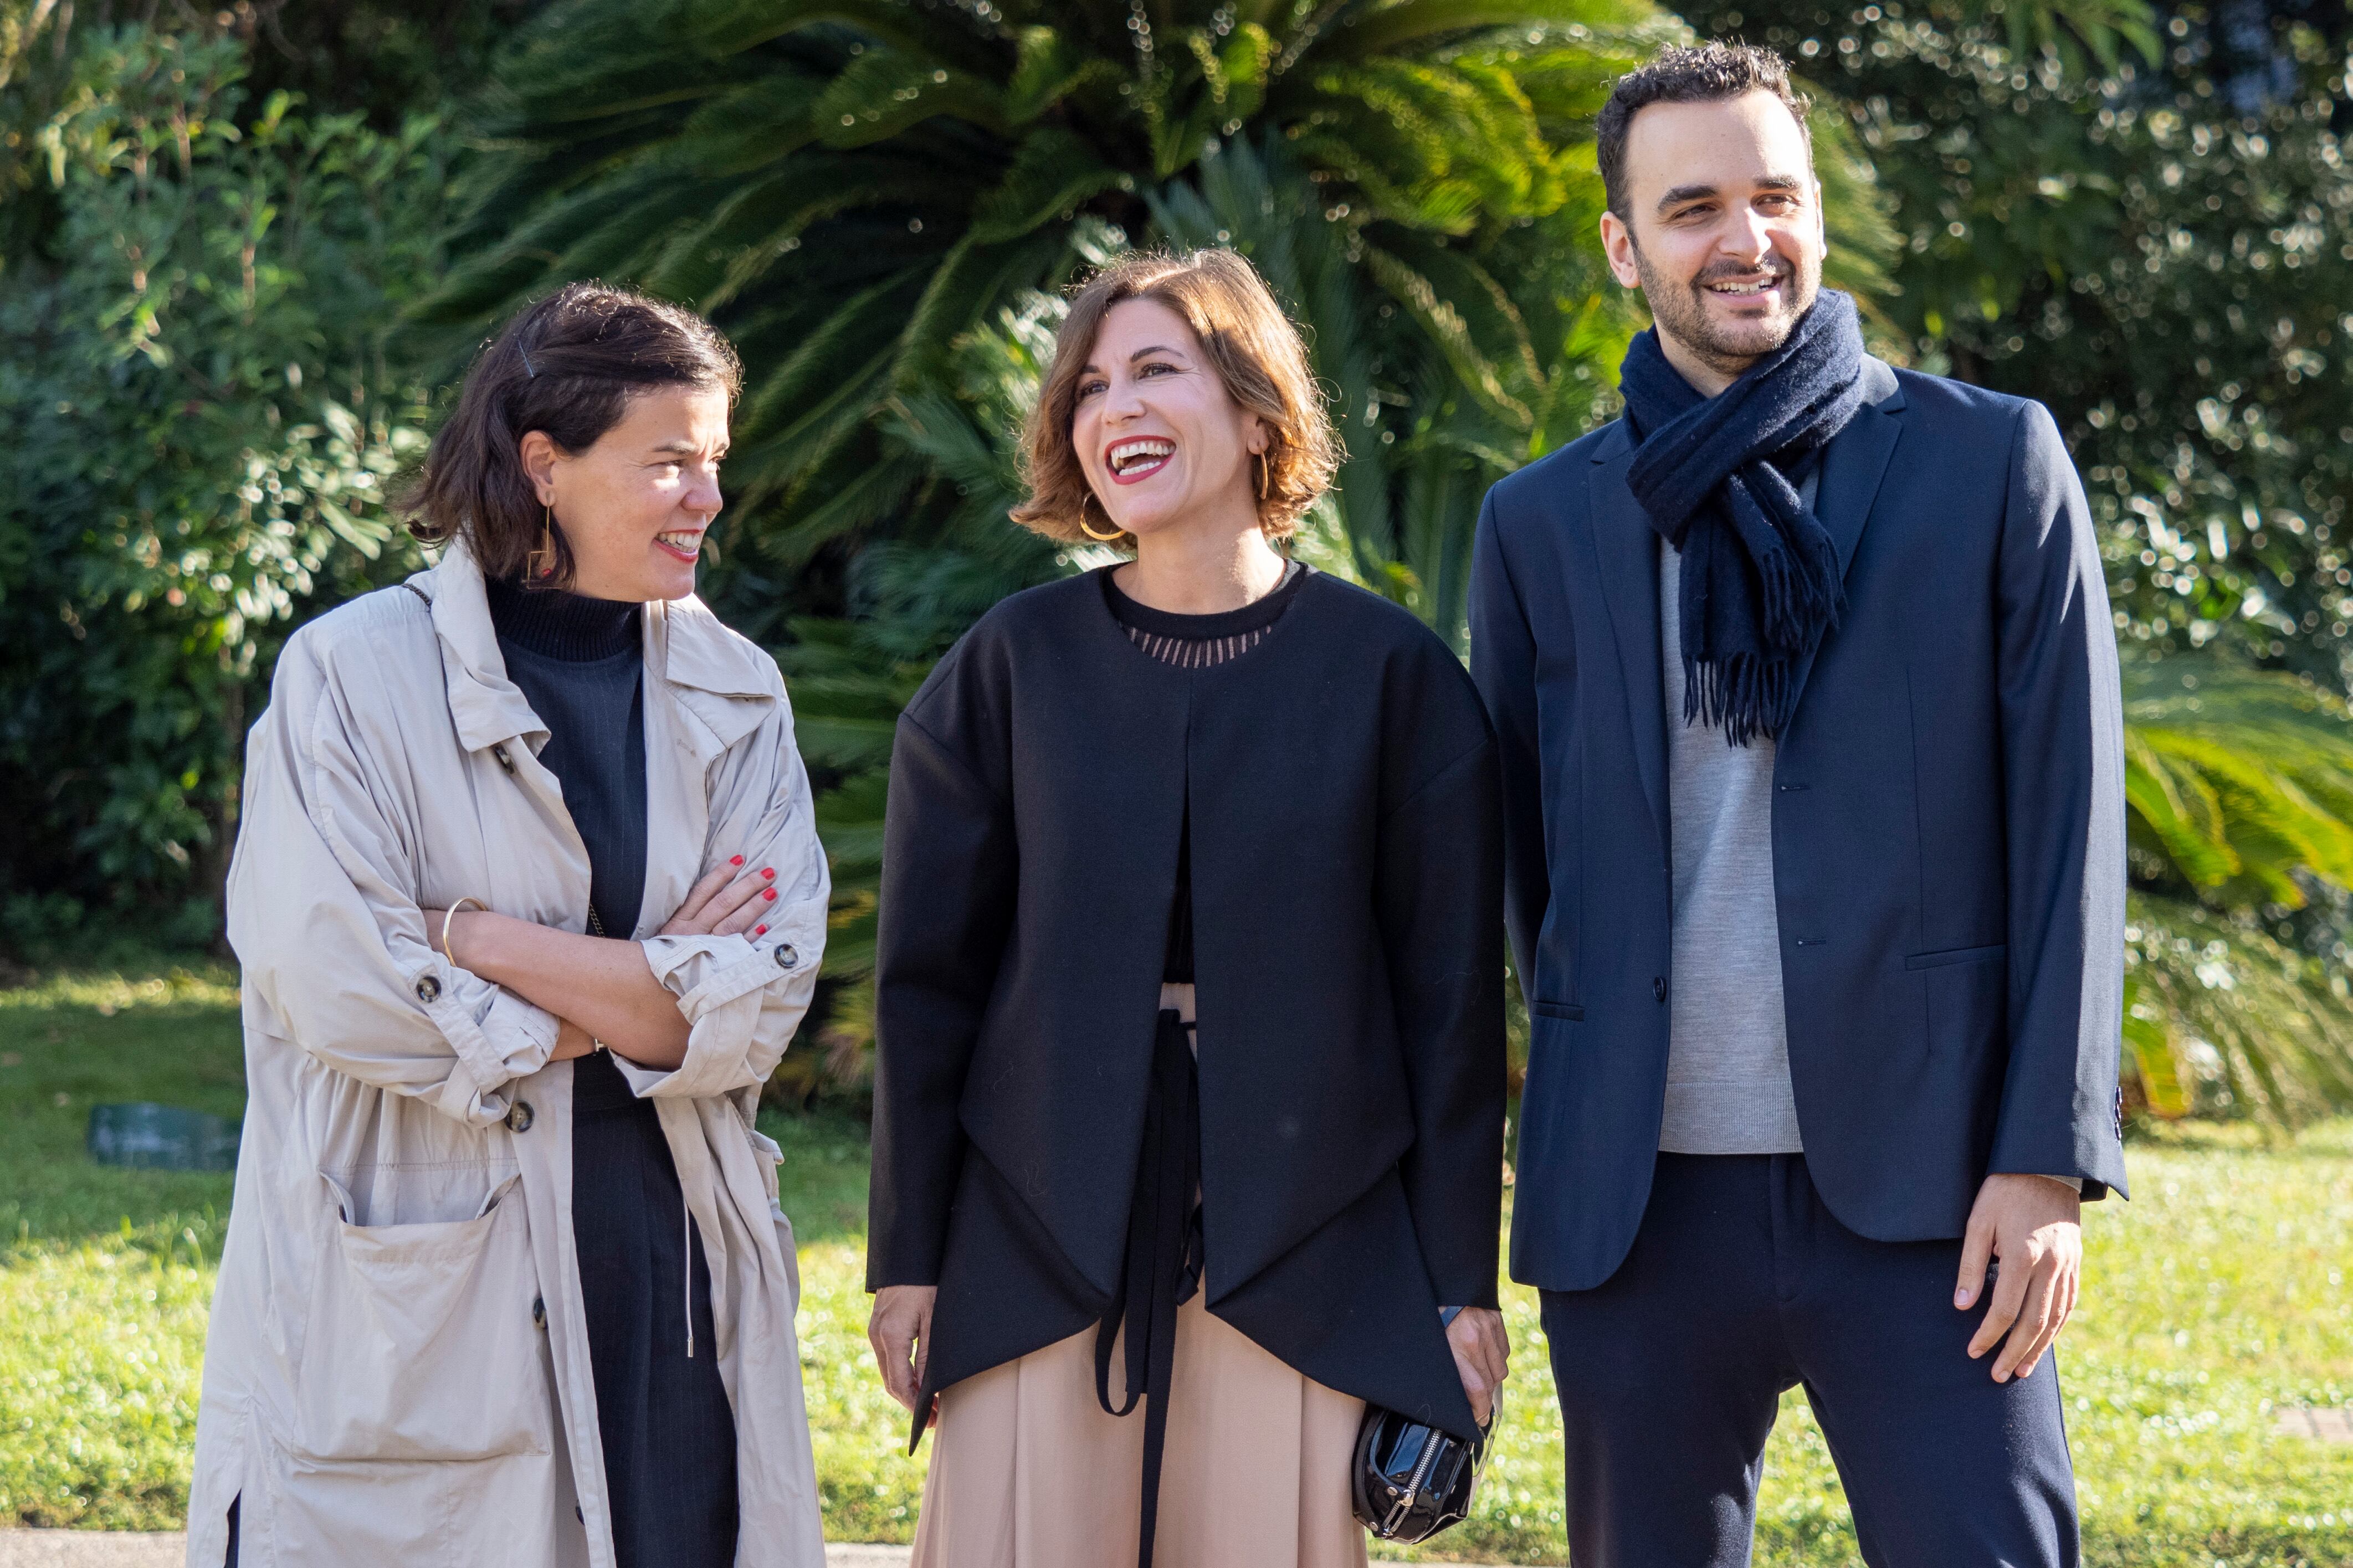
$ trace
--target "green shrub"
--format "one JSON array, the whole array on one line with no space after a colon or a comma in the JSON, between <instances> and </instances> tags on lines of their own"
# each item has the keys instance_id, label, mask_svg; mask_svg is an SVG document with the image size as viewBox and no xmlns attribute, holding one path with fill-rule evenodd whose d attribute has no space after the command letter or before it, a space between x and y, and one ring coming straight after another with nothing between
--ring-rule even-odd
<instances>
[{"instance_id":1,"label":"green shrub","mask_svg":"<svg viewBox=\"0 0 2353 1568\"><path fill-rule=\"evenodd\" d=\"M35 138L57 222L40 253L9 258L0 315L0 688L11 693L0 727L0 899L7 942L77 942L134 923L142 936L204 940L234 828L237 755L280 640L310 605L340 601L407 559L385 513L385 480L420 441L416 395L386 363L385 327L428 268L442 177L434 121L415 118L396 136L371 132L354 115L304 119L281 93L240 122L242 56L237 45L129 27L78 34L70 83Z\"/></svg>"}]
</instances>

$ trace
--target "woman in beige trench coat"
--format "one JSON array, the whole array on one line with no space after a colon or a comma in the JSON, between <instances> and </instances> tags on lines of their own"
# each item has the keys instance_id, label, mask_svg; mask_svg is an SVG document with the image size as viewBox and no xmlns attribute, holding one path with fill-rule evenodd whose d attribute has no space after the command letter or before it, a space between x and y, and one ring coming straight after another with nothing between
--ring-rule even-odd
<instances>
[{"instance_id":1,"label":"woman in beige trench coat","mask_svg":"<svg viewBox=\"0 0 2353 1568\"><path fill-rule=\"evenodd\" d=\"M484 450L521 455L535 546L529 568L618 611L642 659L631 718L642 717L643 891L634 928L592 938L592 861L573 814L589 794L542 763L551 730L511 676L491 601L517 592L513 540L460 527L434 568L311 622L289 641L249 747L242 828L228 884L229 937L241 961L249 1103L205 1367L190 1509L190 1564L324 1564L631 1565L617 1546L575 1221L574 1084L608 1047L622 1090L654 1108L679 1195L651 1223L691 1244L694 1268L648 1288L666 1309L686 1297L686 1343L662 1346L668 1367L715 1368L732 1416L736 1564L820 1568L824 1552L793 1321L798 1289L792 1233L777 1199L777 1146L753 1129L757 1095L810 1001L824 938L828 879L777 668L691 597L695 552L712 515L734 379L733 354L699 320L618 291L575 286L532 310L483 355L454 418ZM515 412L584 386L609 428L566 448ZM428 458L426 489L450 490L456 438Z\"/></svg>"}]
</instances>

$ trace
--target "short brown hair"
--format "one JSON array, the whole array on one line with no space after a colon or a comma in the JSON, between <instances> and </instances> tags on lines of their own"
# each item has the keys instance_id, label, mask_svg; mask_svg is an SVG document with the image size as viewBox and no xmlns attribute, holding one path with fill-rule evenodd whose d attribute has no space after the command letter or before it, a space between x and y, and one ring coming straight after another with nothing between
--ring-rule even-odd
<instances>
[{"instance_id":1,"label":"short brown hair","mask_svg":"<svg viewBox=\"0 0 2353 1568\"><path fill-rule=\"evenodd\" d=\"M532 304L512 320L470 367L453 414L435 436L419 473L398 500L412 535L430 544L461 537L488 577L517 579L539 538L544 514L519 456L520 439L533 430L542 431L565 453L584 452L624 417L630 396L658 385L724 389L732 403L741 388L741 363L723 335L693 311L597 282L575 282ZM559 521L552 527L556 569L543 585L564 586L573 579L574 559Z\"/></svg>"},{"instance_id":2,"label":"short brown hair","mask_svg":"<svg viewBox=\"0 0 2353 1568\"><path fill-rule=\"evenodd\" d=\"M1807 118L1811 100L1792 87L1788 61L1773 50L1746 44L1710 42L1696 47L1669 46L1640 68L1619 79L1596 121L1597 159L1609 209L1630 225L1631 218L1625 184L1625 151L1629 126L1636 111L1654 102L1715 102L1757 91L1769 92L1780 100L1797 121L1811 161L1810 129Z\"/></svg>"},{"instance_id":3,"label":"short brown hair","mask_svg":"<svg viewBox=\"0 0 2353 1568\"><path fill-rule=\"evenodd\" d=\"M1272 435L1265 456L1264 495L1257 502L1261 526L1270 538L1285 538L1329 484L1342 454L1302 340L1253 267L1232 250L1205 249L1180 256L1161 252L1131 253L1101 270L1076 294L1058 331L1055 353L1022 435L1028 499L1010 513L1014 521L1050 538L1075 543L1087 537L1080 526L1091 492L1071 438L1077 386L1105 316L1113 306L1130 300L1151 300L1171 309L1189 325L1230 398L1265 422Z\"/></svg>"}]
</instances>

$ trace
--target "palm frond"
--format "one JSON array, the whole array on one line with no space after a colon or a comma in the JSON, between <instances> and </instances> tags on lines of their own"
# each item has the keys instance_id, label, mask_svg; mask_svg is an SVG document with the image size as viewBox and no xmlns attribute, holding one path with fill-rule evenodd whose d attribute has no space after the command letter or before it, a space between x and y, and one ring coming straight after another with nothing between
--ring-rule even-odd
<instances>
[{"instance_id":1,"label":"palm frond","mask_svg":"<svg viewBox=\"0 0 2353 1568\"><path fill-rule=\"evenodd\" d=\"M1649 8L1605 0L1402 0L1398 4L1369 12L1332 31L1319 52L1322 57L1352 59L1380 56L1436 43L1454 44L1500 30L1524 36L1527 31L1558 26L1600 29L1629 26L1648 18Z\"/></svg>"},{"instance_id":2,"label":"palm frond","mask_svg":"<svg viewBox=\"0 0 2353 1568\"><path fill-rule=\"evenodd\" d=\"M2296 951L2253 922L2189 901L2135 894L2128 900L2126 1043L2127 1075L2142 1102L2155 1114L2240 1113L2291 1125L2353 1105L2353 1006L2341 964Z\"/></svg>"},{"instance_id":3,"label":"palm frond","mask_svg":"<svg viewBox=\"0 0 2353 1568\"><path fill-rule=\"evenodd\" d=\"M2271 904L2295 910L2309 902L2308 884L2353 889L2353 716L2340 700L2295 677L2253 668L2221 655L2130 658L2125 663L2127 732L2126 784L2137 848L2158 862L2150 870L2215 905Z\"/></svg>"}]
</instances>

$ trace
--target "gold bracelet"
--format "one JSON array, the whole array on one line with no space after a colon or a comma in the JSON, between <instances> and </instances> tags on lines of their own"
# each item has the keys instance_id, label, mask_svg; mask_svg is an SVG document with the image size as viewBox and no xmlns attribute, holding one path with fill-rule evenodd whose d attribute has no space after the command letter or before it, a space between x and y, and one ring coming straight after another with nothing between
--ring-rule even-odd
<instances>
[{"instance_id":1,"label":"gold bracelet","mask_svg":"<svg viewBox=\"0 0 2353 1568\"><path fill-rule=\"evenodd\" d=\"M445 913L442 930L442 952L446 961L456 966L456 962L449 942L451 923L455 915L466 905L470 904L483 912L491 912L480 900L470 897L461 897Z\"/></svg>"}]
</instances>

